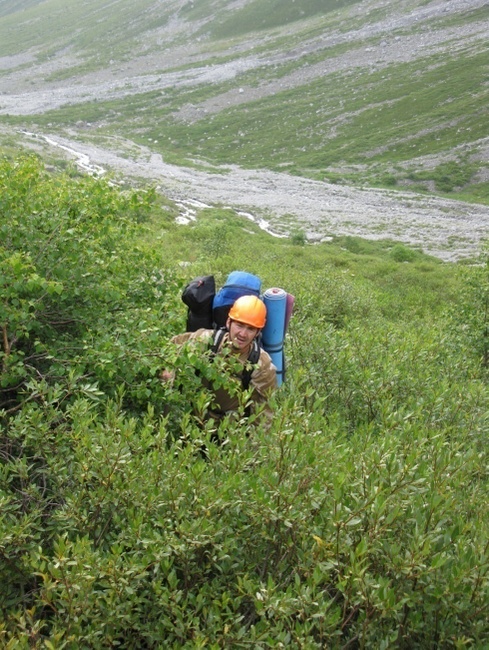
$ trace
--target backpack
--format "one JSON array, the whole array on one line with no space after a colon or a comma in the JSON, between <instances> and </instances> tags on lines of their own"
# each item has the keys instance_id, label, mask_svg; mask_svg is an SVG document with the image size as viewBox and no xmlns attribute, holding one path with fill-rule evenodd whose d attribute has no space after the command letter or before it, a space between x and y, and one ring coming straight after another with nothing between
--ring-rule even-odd
<instances>
[{"instance_id":1,"label":"backpack","mask_svg":"<svg viewBox=\"0 0 489 650\"><path fill-rule=\"evenodd\" d=\"M199 276L189 282L183 290L181 298L188 308L187 317L186 331L195 331L200 328L212 329L225 326L230 308L236 299L244 295L253 295L260 296L261 280L253 274L241 271L234 271L229 274L223 287L216 293L215 280L213 275Z\"/></svg>"},{"instance_id":2,"label":"backpack","mask_svg":"<svg viewBox=\"0 0 489 650\"><path fill-rule=\"evenodd\" d=\"M260 297L261 281L259 277L250 273L242 271L233 271L228 276L225 283L215 296L213 302L213 319L215 326L219 328L225 326L230 308L237 299L245 295L252 295Z\"/></svg>"},{"instance_id":3,"label":"backpack","mask_svg":"<svg viewBox=\"0 0 489 650\"><path fill-rule=\"evenodd\" d=\"M212 329L213 325L213 319L212 310L215 293L215 281L212 275L198 277L190 281L185 287L181 295L182 301L188 306L186 330L190 332L195 331L201 328Z\"/></svg>"}]
</instances>

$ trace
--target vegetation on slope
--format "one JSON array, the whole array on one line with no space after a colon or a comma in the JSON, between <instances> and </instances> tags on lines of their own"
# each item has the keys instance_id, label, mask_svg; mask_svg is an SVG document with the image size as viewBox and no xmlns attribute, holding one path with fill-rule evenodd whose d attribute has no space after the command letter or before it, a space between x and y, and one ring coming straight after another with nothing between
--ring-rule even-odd
<instances>
[{"instance_id":1,"label":"vegetation on slope","mask_svg":"<svg viewBox=\"0 0 489 650\"><path fill-rule=\"evenodd\" d=\"M191 229L174 226L171 206L159 206L155 192L122 192L103 181L69 175L50 175L34 157L0 164L0 325L2 329L0 405L0 640L5 648L196 647L270 648L377 647L482 647L489 642L488 599L487 414L489 410L487 324L488 266L461 268L436 261L395 243L374 244L349 238L318 246L305 246L299 232L289 241L274 239L223 211L206 210ZM199 426L193 407L204 408L208 398L194 371L195 355L177 353L168 338L183 328L185 314L179 295L184 282L199 273L214 272L219 282L235 267L258 273L266 286L281 285L297 297L287 342L288 377L275 399L276 417L268 433L247 421L223 423L224 449L211 444L209 428ZM172 391L157 379L163 365L177 368L182 390ZM202 363L200 370L218 380L214 369ZM206 443L210 457L205 461L198 451Z\"/></svg>"},{"instance_id":2,"label":"vegetation on slope","mask_svg":"<svg viewBox=\"0 0 489 650\"><path fill-rule=\"evenodd\" d=\"M36 55L44 57L53 56L67 47L73 50L75 55L85 60L85 68L90 67L92 56L97 60L97 66L105 66L111 56L118 57L127 53L138 44L138 38L147 31L150 25L154 28L167 21L174 6L169 7L168 12L159 11L155 14L155 3L151 0L141 0L136 4L131 2L101 3L96 0L86 0L82 3L70 2L68 7L66 2L58 0L30 1L26 0L23 7L18 1L12 4L3 2L0 11L2 17L2 54L14 54L34 49ZM106 49L101 57L100 42L105 43ZM147 11L152 10L153 20Z\"/></svg>"},{"instance_id":3,"label":"vegetation on slope","mask_svg":"<svg viewBox=\"0 0 489 650\"><path fill-rule=\"evenodd\" d=\"M221 17L217 26L211 23L211 33L216 38L229 38L235 36L241 36L258 31L272 29L319 15L323 15L348 5L357 4L360 0L302 0L300 4L292 0L272 0L265 5L259 1L255 0L246 4L226 19Z\"/></svg>"}]
</instances>

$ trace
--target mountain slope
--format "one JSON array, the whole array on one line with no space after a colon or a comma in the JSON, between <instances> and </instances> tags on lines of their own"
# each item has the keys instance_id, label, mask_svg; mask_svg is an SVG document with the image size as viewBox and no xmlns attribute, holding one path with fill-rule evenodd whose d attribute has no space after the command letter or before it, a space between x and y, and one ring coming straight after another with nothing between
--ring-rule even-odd
<instances>
[{"instance_id":1,"label":"mountain slope","mask_svg":"<svg viewBox=\"0 0 489 650\"><path fill-rule=\"evenodd\" d=\"M22 10L12 12L12 3L0 3L0 121L39 132L43 130L100 145L103 139L112 145L121 136L162 156L169 163L205 168L232 164L251 169L268 169L339 184L397 188L441 194L469 201L489 202L489 136L486 35L489 22L489 4L484 0L327 1L280 2L280 8L253 0L232 2L201 0L164 2L115 0L101 5L94 1L80 3L46 0L41 3L24 3Z\"/></svg>"}]
</instances>

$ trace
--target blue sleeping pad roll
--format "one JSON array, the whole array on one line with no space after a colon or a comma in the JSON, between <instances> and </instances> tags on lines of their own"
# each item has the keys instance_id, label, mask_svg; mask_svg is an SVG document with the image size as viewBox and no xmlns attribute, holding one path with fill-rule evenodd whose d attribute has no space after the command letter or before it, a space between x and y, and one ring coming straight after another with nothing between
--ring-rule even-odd
<instances>
[{"instance_id":1,"label":"blue sleeping pad roll","mask_svg":"<svg viewBox=\"0 0 489 650\"><path fill-rule=\"evenodd\" d=\"M287 306L287 294L283 289L277 288L272 288L265 291L263 299L267 309L267 320L263 330L261 343L263 348L268 352L277 370L277 383L279 387L284 379L285 366L284 351L283 347L284 343L286 324Z\"/></svg>"}]
</instances>

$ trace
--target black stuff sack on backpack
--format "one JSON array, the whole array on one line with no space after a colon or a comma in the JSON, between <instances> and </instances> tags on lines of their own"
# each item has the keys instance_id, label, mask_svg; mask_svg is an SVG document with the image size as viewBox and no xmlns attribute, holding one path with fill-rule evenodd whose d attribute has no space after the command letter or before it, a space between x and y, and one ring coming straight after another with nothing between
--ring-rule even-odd
<instances>
[{"instance_id":1,"label":"black stuff sack on backpack","mask_svg":"<svg viewBox=\"0 0 489 650\"><path fill-rule=\"evenodd\" d=\"M251 295L260 296L261 284L260 278L250 273L242 271L234 271L229 274L225 283L222 288L218 291L213 300L213 317L214 325L219 328L225 326L230 308L238 298L244 295Z\"/></svg>"},{"instance_id":2,"label":"black stuff sack on backpack","mask_svg":"<svg viewBox=\"0 0 489 650\"><path fill-rule=\"evenodd\" d=\"M198 277L190 281L183 290L181 298L188 308L187 319L187 331L195 331L201 328L213 329L213 303L216 292L214 275Z\"/></svg>"}]
</instances>

